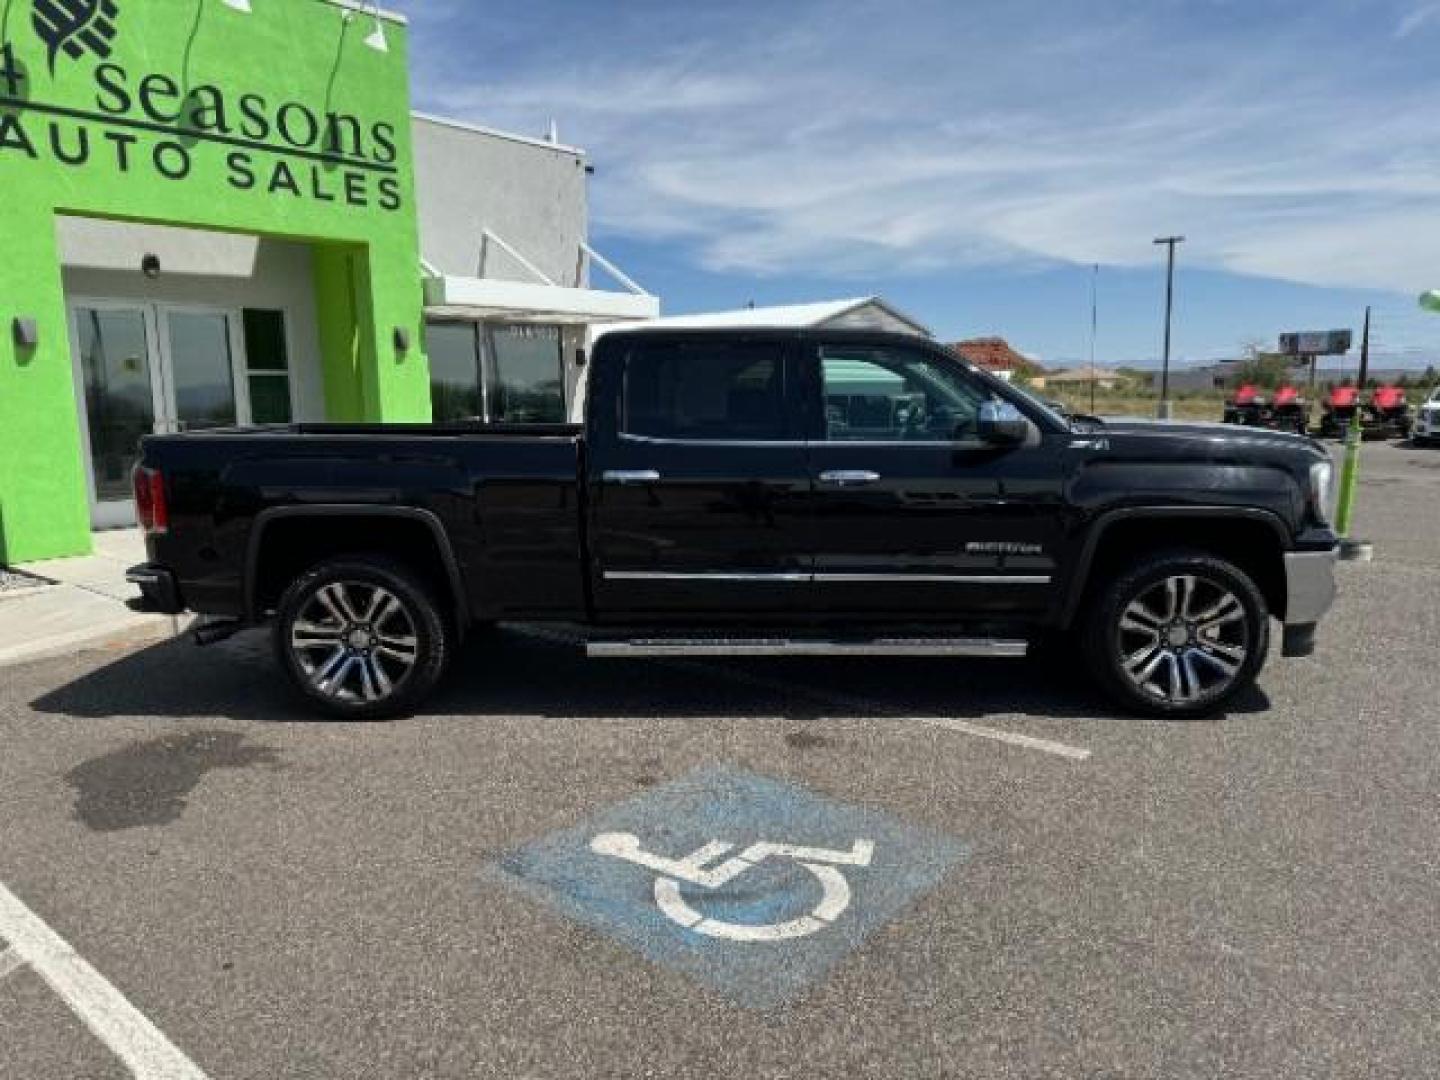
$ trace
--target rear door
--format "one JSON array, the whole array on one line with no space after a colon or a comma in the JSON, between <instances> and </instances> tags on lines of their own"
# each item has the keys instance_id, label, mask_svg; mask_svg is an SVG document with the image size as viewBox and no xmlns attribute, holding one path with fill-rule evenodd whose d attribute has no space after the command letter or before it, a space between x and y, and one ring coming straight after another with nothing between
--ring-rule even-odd
<instances>
[{"instance_id":1,"label":"rear door","mask_svg":"<svg viewBox=\"0 0 1440 1080\"><path fill-rule=\"evenodd\" d=\"M805 518L810 484L805 442L798 418L794 337L785 335L660 337L639 335L629 339L622 356L597 367L590 421L590 462L592 582L597 618L607 622L664 620L721 621L793 615L809 587L811 562Z\"/></svg>"},{"instance_id":2,"label":"rear door","mask_svg":"<svg viewBox=\"0 0 1440 1080\"><path fill-rule=\"evenodd\" d=\"M960 619L981 616L1022 616L1042 613L1052 601L1064 520L1061 448L1037 427L1026 446L996 446L981 440L977 427L981 406L997 397L994 389L956 360L920 345L822 344L807 351L805 377L816 416L809 459L814 487L811 533L815 559L814 607L824 611L889 621Z\"/></svg>"}]
</instances>

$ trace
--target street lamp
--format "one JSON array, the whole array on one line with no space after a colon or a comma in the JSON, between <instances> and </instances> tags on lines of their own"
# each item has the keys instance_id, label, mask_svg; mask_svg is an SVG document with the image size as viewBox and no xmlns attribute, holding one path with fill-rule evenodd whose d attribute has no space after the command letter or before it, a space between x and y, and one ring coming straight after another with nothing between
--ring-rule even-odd
<instances>
[{"instance_id":1,"label":"street lamp","mask_svg":"<svg viewBox=\"0 0 1440 1080\"><path fill-rule=\"evenodd\" d=\"M1162 245L1168 247L1168 262L1164 347L1161 396L1159 408L1159 417L1163 420L1173 419L1173 407L1169 398L1169 376L1171 355L1175 264L1177 245L1186 242L1185 236L1171 236L1155 239L1154 244L1158 246Z\"/></svg>"}]
</instances>

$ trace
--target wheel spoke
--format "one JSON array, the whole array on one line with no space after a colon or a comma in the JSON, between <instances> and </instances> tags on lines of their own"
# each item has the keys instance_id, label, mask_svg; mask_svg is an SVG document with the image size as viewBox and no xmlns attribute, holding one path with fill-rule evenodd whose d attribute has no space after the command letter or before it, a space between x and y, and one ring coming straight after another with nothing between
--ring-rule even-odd
<instances>
[{"instance_id":1,"label":"wheel spoke","mask_svg":"<svg viewBox=\"0 0 1440 1080\"><path fill-rule=\"evenodd\" d=\"M1244 619L1244 609L1239 599L1232 594L1226 593L1218 603L1198 616L1194 620L1202 631L1214 631Z\"/></svg>"},{"instance_id":2,"label":"wheel spoke","mask_svg":"<svg viewBox=\"0 0 1440 1080\"><path fill-rule=\"evenodd\" d=\"M1221 652L1206 648L1190 650L1187 655L1193 659L1198 659L1204 662L1219 672L1227 679L1233 678L1242 667L1245 654L1244 650L1238 649L1228 650Z\"/></svg>"},{"instance_id":3,"label":"wheel spoke","mask_svg":"<svg viewBox=\"0 0 1440 1080\"><path fill-rule=\"evenodd\" d=\"M373 660L368 657L360 657L356 666L359 673L361 690L366 701L371 702L379 699L380 693L376 685L372 672Z\"/></svg>"},{"instance_id":4,"label":"wheel spoke","mask_svg":"<svg viewBox=\"0 0 1440 1080\"><path fill-rule=\"evenodd\" d=\"M367 665L369 676L380 697L388 696L393 691L393 683L388 673L384 670L384 666L380 662L378 656L371 656L368 660Z\"/></svg>"},{"instance_id":5,"label":"wheel spoke","mask_svg":"<svg viewBox=\"0 0 1440 1080\"><path fill-rule=\"evenodd\" d=\"M348 656L334 677L321 689L333 697L342 697L352 674L361 666L361 658L357 656Z\"/></svg>"},{"instance_id":6,"label":"wheel spoke","mask_svg":"<svg viewBox=\"0 0 1440 1080\"><path fill-rule=\"evenodd\" d=\"M1148 683L1168 654L1165 650L1157 645L1152 645L1126 658L1125 665L1131 676L1138 684L1143 685Z\"/></svg>"},{"instance_id":7,"label":"wheel spoke","mask_svg":"<svg viewBox=\"0 0 1440 1080\"><path fill-rule=\"evenodd\" d=\"M1180 617L1180 579L1173 577L1166 580L1164 584L1166 604L1165 622L1173 622Z\"/></svg>"},{"instance_id":8,"label":"wheel spoke","mask_svg":"<svg viewBox=\"0 0 1440 1080\"><path fill-rule=\"evenodd\" d=\"M407 650L384 644L376 646L375 655L390 659L408 668L414 666L417 659L417 652L413 647Z\"/></svg>"},{"instance_id":9,"label":"wheel spoke","mask_svg":"<svg viewBox=\"0 0 1440 1080\"><path fill-rule=\"evenodd\" d=\"M380 593L380 600L372 610L366 621L377 629L397 615L403 615L403 608L399 601L388 593Z\"/></svg>"},{"instance_id":10,"label":"wheel spoke","mask_svg":"<svg viewBox=\"0 0 1440 1080\"><path fill-rule=\"evenodd\" d=\"M339 647L342 643L344 631L341 627L299 621L294 624L291 641L295 648L305 650Z\"/></svg>"},{"instance_id":11,"label":"wheel spoke","mask_svg":"<svg viewBox=\"0 0 1440 1080\"><path fill-rule=\"evenodd\" d=\"M1197 578L1193 576L1182 576L1177 579L1177 618L1188 620L1193 618L1191 612L1197 590Z\"/></svg>"},{"instance_id":12,"label":"wheel spoke","mask_svg":"<svg viewBox=\"0 0 1440 1080\"><path fill-rule=\"evenodd\" d=\"M315 598L335 622L343 626L351 621L332 595L333 586L329 586L320 590L315 594Z\"/></svg>"},{"instance_id":13,"label":"wheel spoke","mask_svg":"<svg viewBox=\"0 0 1440 1080\"><path fill-rule=\"evenodd\" d=\"M1165 657L1169 662L1169 701L1185 701L1185 676L1179 665L1179 661L1172 652L1166 652Z\"/></svg>"},{"instance_id":14,"label":"wheel spoke","mask_svg":"<svg viewBox=\"0 0 1440 1080\"><path fill-rule=\"evenodd\" d=\"M326 688L332 677L345 664L348 654L347 650L342 647L337 646L324 663L315 667L310 676L312 684L318 689L328 692Z\"/></svg>"},{"instance_id":15,"label":"wheel spoke","mask_svg":"<svg viewBox=\"0 0 1440 1080\"><path fill-rule=\"evenodd\" d=\"M1182 691L1181 701L1191 701L1198 697L1202 691L1201 681L1193 662L1194 651L1190 650L1181 655L1178 661L1178 665L1184 676L1181 680L1185 687Z\"/></svg>"},{"instance_id":16,"label":"wheel spoke","mask_svg":"<svg viewBox=\"0 0 1440 1080\"><path fill-rule=\"evenodd\" d=\"M1122 617L1121 629L1131 632L1152 634L1158 637L1164 621L1152 612L1139 600L1129 606Z\"/></svg>"},{"instance_id":17,"label":"wheel spoke","mask_svg":"<svg viewBox=\"0 0 1440 1080\"><path fill-rule=\"evenodd\" d=\"M344 621L351 624L364 622L355 604L348 583L338 582L329 587L328 592L344 616Z\"/></svg>"}]
</instances>

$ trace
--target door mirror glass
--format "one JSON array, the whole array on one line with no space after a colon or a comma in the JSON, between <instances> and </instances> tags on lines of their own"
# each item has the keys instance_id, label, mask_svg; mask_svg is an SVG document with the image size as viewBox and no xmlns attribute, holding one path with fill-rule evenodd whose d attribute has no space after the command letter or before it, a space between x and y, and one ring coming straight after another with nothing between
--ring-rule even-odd
<instances>
[{"instance_id":1,"label":"door mirror glass","mask_svg":"<svg viewBox=\"0 0 1440 1080\"><path fill-rule=\"evenodd\" d=\"M978 418L978 433L982 441L995 445L1008 446L1023 444L1029 437L1031 430L1030 422L1012 403L1004 401L989 401L981 406Z\"/></svg>"}]
</instances>

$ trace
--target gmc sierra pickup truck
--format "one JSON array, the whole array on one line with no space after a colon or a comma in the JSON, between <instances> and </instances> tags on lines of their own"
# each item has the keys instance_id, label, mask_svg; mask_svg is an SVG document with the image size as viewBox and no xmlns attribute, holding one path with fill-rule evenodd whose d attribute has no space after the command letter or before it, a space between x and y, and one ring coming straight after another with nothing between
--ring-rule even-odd
<instances>
[{"instance_id":1,"label":"gmc sierra pickup truck","mask_svg":"<svg viewBox=\"0 0 1440 1080\"><path fill-rule=\"evenodd\" d=\"M1184 717L1215 714L1256 681L1278 620L1286 656L1308 656L1335 593L1336 538L1329 525L1333 465L1318 443L1260 430L1065 417L924 339L864 332L649 330L605 334L590 356L583 426L305 425L146 438L134 477L150 562L130 573L152 609L210 615L198 633L203 644L253 624L273 623L277 660L308 701L336 716L369 720L414 710L439 681L468 633L500 621L576 623L592 656L796 655L1023 657L1033 645L1072 649L1120 706L1144 714ZM483 671L483 650L466 659Z\"/></svg>"}]
</instances>

